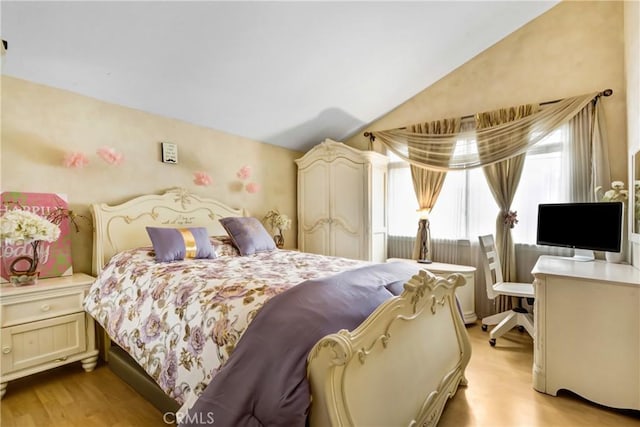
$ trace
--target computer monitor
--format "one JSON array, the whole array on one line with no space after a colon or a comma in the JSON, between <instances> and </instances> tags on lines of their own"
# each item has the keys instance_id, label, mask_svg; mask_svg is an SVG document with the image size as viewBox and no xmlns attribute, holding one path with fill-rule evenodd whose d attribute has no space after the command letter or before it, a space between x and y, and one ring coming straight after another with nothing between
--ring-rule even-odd
<instances>
[{"instance_id":1,"label":"computer monitor","mask_svg":"<svg viewBox=\"0 0 640 427\"><path fill-rule=\"evenodd\" d=\"M623 202L595 202L593 203L574 203L540 204L538 207L537 244L542 245L566 247L575 249L575 260L588 261L594 259L593 251L619 252L621 248L622 234Z\"/></svg>"}]
</instances>

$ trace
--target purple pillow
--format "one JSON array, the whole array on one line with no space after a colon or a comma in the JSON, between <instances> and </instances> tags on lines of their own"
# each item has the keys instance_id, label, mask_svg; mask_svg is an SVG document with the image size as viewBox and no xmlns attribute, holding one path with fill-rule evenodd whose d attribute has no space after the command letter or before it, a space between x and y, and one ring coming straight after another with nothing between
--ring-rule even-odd
<instances>
[{"instance_id":1,"label":"purple pillow","mask_svg":"<svg viewBox=\"0 0 640 427\"><path fill-rule=\"evenodd\" d=\"M234 244L239 250L241 255L249 255L260 252L271 251L276 249L274 240L266 230L260 221L252 217L227 217L219 220L230 236Z\"/></svg>"},{"instance_id":2,"label":"purple pillow","mask_svg":"<svg viewBox=\"0 0 640 427\"><path fill-rule=\"evenodd\" d=\"M152 242L155 254L156 260L160 262L167 262L186 259L205 258L211 259L217 257L209 239L207 229L203 227L170 228L154 227L146 227L147 232Z\"/></svg>"}]
</instances>

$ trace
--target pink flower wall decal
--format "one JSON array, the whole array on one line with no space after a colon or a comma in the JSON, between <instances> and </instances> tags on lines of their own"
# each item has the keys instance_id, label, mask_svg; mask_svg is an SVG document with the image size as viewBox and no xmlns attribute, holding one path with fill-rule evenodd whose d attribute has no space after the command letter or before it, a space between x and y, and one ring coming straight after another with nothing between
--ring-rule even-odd
<instances>
[{"instance_id":1,"label":"pink flower wall decal","mask_svg":"<svg viewBox=\"0 0 640 427\"><path fill-rule=\"evenodd\" d=\"M244 180L248 179L251 175L251 170L250 166L246 165L245 164L237 173L237 177L242 180Z\"/></svg>"},{"instance_id":2,"label":"pink flower wall decal","mask_svg":"<svg viewBox=\"0 0 640 427\"><path fill-rule=\"evenodd\" d=\"M205 172L197 171L198 172L194 172L194 184L202 186L206 186L210 185L213 181L211 177Z\"/></svg>"},{"instance_id":3,"label":"pink flower wall decal","mask_svg":"<svg viewBox=\"0 0 640 427\"><path fill-rule=\"evenodd\" d=\"M249 183L248 183L245 188L247 192L253 194L259 192L261 187L260 188L260 184L253 182Z\"/></svg>"},{"instance_id":4,"label":"pink flower wall decal","mask_svg":"<svg viewBox=\"0 0 640 427\"><path fill-rule=\"evenodd\" d=\"M86 156L86 155L80 152L67 152L64 158L63 165L68 168L82 168L87 165L89 161Z\"/></svg>"},{"instance_id":5,"label":"pink flower wall decal","mask_svg":"<svg viewBox=\"0 0 640 427\"><path fill-rule=\"evenodd\" d=\"M116 152L116 150L110 147L104 146L97 150L97 154L107 163L111 165L120 165L124 160L124 154Z\"/></svg>"}]
</instances>

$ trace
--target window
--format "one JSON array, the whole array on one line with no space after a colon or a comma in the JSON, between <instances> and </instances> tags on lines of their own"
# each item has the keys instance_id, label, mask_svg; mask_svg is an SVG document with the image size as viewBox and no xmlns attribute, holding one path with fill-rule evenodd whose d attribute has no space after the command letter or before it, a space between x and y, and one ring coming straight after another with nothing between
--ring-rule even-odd
<instances>
[{"instance_id":1,"label":"window","mask_svg":"<svg viewBox=\"0 0 640 427\"><path fill-rule=\"evenodd\" d=\"M528 151L520 182L512 204L512 210L518 212L518 223L512 230L512 235L515 242L522 243L535 243L536 239L538 203L556 203L568 201L568 177L563 173L564 169L562 165L564 151L563 128L552 133Z\"/></svg>"},{"instance_id":2,"label":"window","mask_svg":"<svg viewBox=\"0 0 640 427\"><path fill-rule=\"evenodd\" d=\"M495 233L495 226L498 213L498 207L492 195L481 168L464 171L454 171L448 172L440 195L430 215L431 237L475 240L481 234ZM566 179L562 174L562 167L564 142L563 131L559 129L537 144L529 150L518 188L512 204L512 209L518 213L518 223L512 231L514 240L519 243L535 243L537 220L537 204L542 203L549 203L566 201L566 185L558 185ZM389 170L389 235L415 236L417 230L418 218L416 211L418 207L413 187L409 165L390 153L391 159Z\"/></svg>"}]
</instances>

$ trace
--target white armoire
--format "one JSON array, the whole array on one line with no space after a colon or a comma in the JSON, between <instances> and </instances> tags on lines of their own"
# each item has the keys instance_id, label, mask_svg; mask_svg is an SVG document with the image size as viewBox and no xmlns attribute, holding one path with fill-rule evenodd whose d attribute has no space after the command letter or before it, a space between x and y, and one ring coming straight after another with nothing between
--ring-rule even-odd
<instances>
[{"instance_id":1,"label":"white armoire","mask_svg":"<svg viewBox=\"0 0 640 427\"><path fill-rule=\"evenodd\" d=\"M296 160L298 171L298 246L300 251L341 257L379 262L385 262L387 255L387 171L388 157L375 152L358 150L341 143L327 139Z\"/></svg>"}]
</instances>

